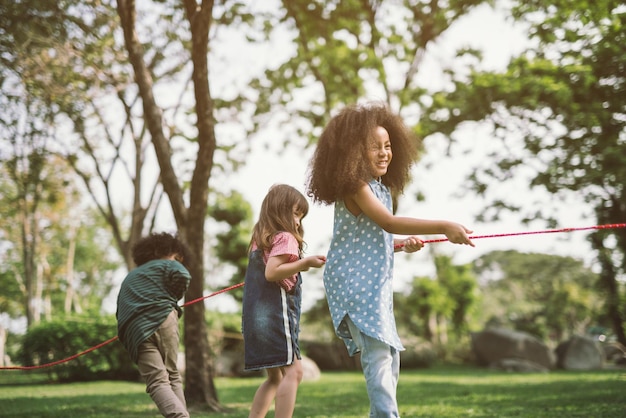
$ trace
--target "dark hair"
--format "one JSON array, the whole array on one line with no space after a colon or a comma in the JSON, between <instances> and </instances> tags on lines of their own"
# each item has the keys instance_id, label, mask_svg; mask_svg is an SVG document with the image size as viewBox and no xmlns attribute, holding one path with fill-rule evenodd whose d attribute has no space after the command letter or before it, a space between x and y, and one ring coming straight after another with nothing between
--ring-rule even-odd
<instances>
[{"instance_id":1,"label":"dark hair","mask_svg":"<svg viewBox=\"0 0 626 418\"><path fill-rule=\"evenodd\" d=\"M133 261L139 266L153 260L160 259L173 255L179 256L181 262L186 266L190 258L188 249L178 237L165 232L153 233L142 238L133 245L132 252Z\"/></svg>"},{"instance_id":2,"label":"dark hair","mask_svg":"<svg viewBox=\"0 0 626 418\"><path fill-rule=\"evenodd\" d=\"M297 228L293 217L294 205L298 211L302 213L304 218L308 214L309 205L304 195L291 186L284 184L276 184L270 188L262 203L261 209L258 221L253 228L253 232L251 243L255 242L259 249L264 250L271 248L275 234L279 232L288 232L292 234L298 242L300 251L302 251L304 244L303 235L305 234L301 223Z\"/></svg>"},{"instance_id":3,"label":"dark hair","mask_svg":"<svg viewBox=\"0 0 626 418\"><path fill-rule=\"evenodd\" d=\"M356 191L362 183L372 180L367 152L375 132L375 128L379 126L386 129L390 138L393 156L387 172L381 179L383 183L390 188L395 195L401 194L410 177L410 168L417 156L419 140L408 128L399 116L395 114L383 103L374 102L368 104L347 106L331 119L320 137L314 154L309 164L307 180L307 194L316 202L331 204Z\"/></svg>"}]
</instances>

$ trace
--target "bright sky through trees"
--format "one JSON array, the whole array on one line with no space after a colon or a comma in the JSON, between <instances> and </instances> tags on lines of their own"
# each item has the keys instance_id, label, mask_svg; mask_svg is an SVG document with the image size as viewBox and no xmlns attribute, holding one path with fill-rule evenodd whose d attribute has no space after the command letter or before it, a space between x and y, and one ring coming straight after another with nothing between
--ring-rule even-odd
<instances>
[{"instance_id":1,"label":"bright sky through trees","mask_svg":"<svg viewBox=\"0 0 626 418\"><path fill-rule=\"evenodd\" d=\"M413 170L413 186L407 189L399 207L399 214L425 218L454 220L472 228L475 235L518 232L546 229L542 221L525 226L515 215L507 214L499 223L479 224L473 220L486 203L474 197L469 191L464 195L463 181L473 166L479 163L489 164L487 155L490 148L501 144L488 137L487 130L476 124L468 124L454 136L459 142L450 155L446 155L448 144L446 140L433 135L425 140L426 154ZM504 19L501 14L488 7L479 7L455 25L445 36L427 52L420 72L424 84L440 88L442 67L450 63L456 48L470 46L484 51L483 67L490 70L503 69L512 55L518 54L529 45L524 28ZM528 252L542 252L586 259L590 249L583 232L564 233L476 240L477 247L456 246L448 243L434 244L415 254L400 254L396 256L396 290L400 290L413 276L433 273L431 250L452 255L455 263L466 263L489 251L511 249ZM279 145L266 147L271 141L271 132L266 132L255 144L244 169L230 178L233 188L240 190L253 206L256 216L266 191L273 183L287 183L304 192L305 169L313 150L283 150ZM569 202L551 202L551 195L537 191L528 192L528 180L519 178L515 187L508 183L509 193L528 205L555 204L559 206L559 227L575 227L590 226L582 216L584 209ZM305 235L309 255L327 251L332 229L332 207L311 205L309 215L304 219ZM304 283L305 309L317 298L324 297L320 272L308 272ZM418 187L423 191L426 197L426 202L416 202L411 191Z\"/></svg>"}]
</instances>

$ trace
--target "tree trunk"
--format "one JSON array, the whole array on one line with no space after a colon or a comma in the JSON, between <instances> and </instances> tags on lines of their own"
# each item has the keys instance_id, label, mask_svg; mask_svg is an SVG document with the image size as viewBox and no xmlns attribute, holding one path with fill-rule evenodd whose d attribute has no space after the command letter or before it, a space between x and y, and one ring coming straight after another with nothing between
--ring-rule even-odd
<instances>
[{"instance_id":1,"label":"tree trunk","mask_svg":"<svg viewBox=\"0 0 626 418\"><path fill-rule=\"evenodd\" d=\"M616 271L611 258L611 250L604 246L604 232L597 232L591 235L591 239L592 245L598 253L598 260L601 266L600 279L600 285L606 293L606 303L607 315L612 323L613 330L618 340L622 345L626 345L626 335L624 331L622 314L620 308L620 297L619 288Z\"/></svg>"},{"instance_id":2,"label":"tree trunk","mask_svg":"<svg viewBox=\"0 0 626 418\"><path fill-rule=\"evenodd\" d=\"M208 34L212 13L213 1L205 0L200 7L196 0L182 0L191 27L194 94L195 92L198 135L198 153L190 187L189 208L185 207L182 188L173 168L171 158L172 150L163 130L162 113L154 98L152 76L143 58L143 48L135 31L136 16L135 3L131 0L118 0L117 5L130 62L134 69L136 82L143 104L144 118L150 134L161 172L161 182L168 197L181 238L190 249L192 257L189 267L192 279L185 299L192 300L202 297L204 292L204 228L208 198L208 182L213 164L213 156L216 146L214 130L213 108L208 85ZM213 369L209 360L210 349L207 334L204 302L198 302L186 307L184 315L184 337L186 360L185 383L185 396L188 404L214 411L221 410L213 381Z\"/></svg>"},{"instance_id":3,"label":"tree trunk","mask_svg":"<svg viewBox=\"0 0 626 418\"><path fill-rule=\"evenodd\" d=\"M0 324L0 366L8 366L8 364L5 364L5 355L6 339L7 333L5 328L3 328Z\"/></svg>"},{"instance_id":4,"label":"tree trunk","mask_svg":"<svg viewBox=\"0 0 626 418\"><path fill-rule=\"evenodd\" d=\"M445 347L448 343L448 322L445 316L441 315L439 318L439 322L438 333L439 335L438 340L441 345Z\"/></svg>"},{"instance_id":5,"label":"tree trunk","mask_svg":"<svg viewBox=\"0 0 626 418\"><path fill-rule=\"evenodd\" d=\"M213 380L214 373L213 366L210 361L210 349L206 325L204 300L185 307L184 316L184 339L186 367L185 372L185 397L189 405L205 406L212 411L217 411L221 410ZM202 256L203 250L203 240L202 233L203 229L187 228L186 233L186 241L194 257L191 269L192 278L186 299L193 300L203 296L204 289L204 281Z\"/></svg>"},{"instance_id":6,"label":"tree trunk","mask_svg":"<svg viewBox=\"0 0 626 418\"><path fill-rule=\"evenodd\" d=\"M78 299L77 296L75 284L74 264L76 252L76 245L77 227L72 224L70 231L68 231L69 244L68 247L68 253L66 263L66 293L64 303L64 312L69 315L72 311L72 307L74 307L74 312L79 314L82 313L82 308Z\"/></svg>"},{"instance_id":7,"label":"tree trunk","mask_svg":"<svg viewBox=\"0 0 626 418\"><path fill-rule=\"evenodd\" d=\"M204 228L207 211L209 183L216 143L214 128L213 102L210 93L208 77L208 35L211 25L213 0L204 0L199 8L196 0L182 0L191 30L191 56L193 64L192 76L197 117L196 122L198 133L198 151L191 181L190 200L189 209L187 213L186 238L195 258L192 275L196 280L190 287L186 297L193 299L202 297L204 292ZM191 405L206 405L211 411L222 411L213 381L214 370L209 358L210 347L207 334L204 301L192 305L185 320L185 343L187 360L185 396Z\"/></svg>"}]
</instances>

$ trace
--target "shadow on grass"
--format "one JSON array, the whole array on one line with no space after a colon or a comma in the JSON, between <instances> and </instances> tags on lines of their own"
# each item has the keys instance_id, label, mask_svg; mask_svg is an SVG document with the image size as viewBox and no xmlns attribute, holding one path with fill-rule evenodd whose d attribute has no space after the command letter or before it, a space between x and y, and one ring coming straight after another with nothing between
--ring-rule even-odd
<instances>
[{"instance_id":1,"label":"shadow on grass","mask_svg":"<svg viewBox=\"0 0 626 418\"><path fill-rule=\"evenodd\" d=\"M409 380L402 383L402 376L398 392L398 400L403 416L451 416L496 417L589 417L616 418L626 416L626 402L624 396L626 389L626 379L623 374L609 373L580 373L555 372L548 374L512 374L484 373L479 376L452 376L448 382L443 375L436 382L427 377L421 382L418 374L411 375Z\"/></svg>"},{"instance_id":2,"label":"shadow on grass","mask_svg":"<svg viewBox=\"0 0 626 418\"><path fill-rule=\"evenodd\" d=\"M51 378L46 374L39 371L10 370L9 370L2 370L0 373L0 388L5 387L26 386L30 386L38 384L47 384L51 382Z\"/></svg>"},{"instance_id":3,"label":"shadow on grass","mask_svg":"<svg viewBox=\"0 0 626 418\"><path fill-rule=\"evenodd\" d=\"M60 394L56 396L34 397L28 395L2 400L4 417L25 418L41 417L52 418L85 417L125 417L129 418L140 417L146 417L151 407L146 403L151 401L147 394L83 395L74 395L70 393ZM154 406L154 416L159 414Z\"/></svg>"},{"instance_id":4,"label":"shadow on grass","mask_svg":"<svg viewBox=\"0 0 626 418\"><path fill-rule=\"evenodd\" d=\"M430 371L414 371L401 373L397 396L401 417L490 417L494 418L509 417L555 417L620 418L626 417L626 375L622 373L602 372L556 372L545 374L508 374L481 370L475 373L434 374ZM299 392L296 417L363 417L368 415L368 400L362 376L358 376L355 380L339 380L319 386L303 384Z\"/></svg>"},{"instance_id":5,"label":"shadow on grass","mask_svg":"<svg viewBox=\"0 0 626 418\"><path fill-rule=\"evenodd\" d=\"M401 372L397 401L403 418L416 417L454 418L459 417L521 417L525 418L556 417L622 418L626 416L626 374L622 372L555 372L543 374L510 374L481 370L462 370L452 371L429 370ZM11 386L6 379L0 379L0 415L18 418L62 418L70 417L93 418L116 417L135 418L160 415L145 390L144 384L113 381L66 384L33 384L26 387L26 382ZM368 415L369 405L362 373L324 373L319 381L302 383L299 389L295 417L363 417ZM258 378L232 379L219 377L215 381L220 402L227 409L223 412L215 413L190 408L193 418L210 417L231 418L247 416L255 391L264 379ZM267 417L274 417L272 409Z\"/></svg>"}]
</instances>

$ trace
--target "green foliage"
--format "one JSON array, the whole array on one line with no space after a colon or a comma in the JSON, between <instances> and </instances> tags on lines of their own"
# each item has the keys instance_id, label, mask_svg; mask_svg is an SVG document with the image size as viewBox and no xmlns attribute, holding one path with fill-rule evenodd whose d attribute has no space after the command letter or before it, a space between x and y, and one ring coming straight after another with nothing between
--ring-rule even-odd
<instances>
[{"instance_id":1,"label":"green foliage","mask_svg":"<svg viewBox=\"0 0 626 418\"><path fill-rule=\"evenodd\" d=\"M248 248L252 232L252 207L239 192L234 192L229 195L217 194L215 203L209 206L208 213L215 221L225 224L225 230L214 235L214 239L216 243L214 250L217 257L220 261L232 266L236 269L229 280L230 286L243 282L248 261ZM243 295L243 289L235 289L229 293L237 300L241 302Z\"/></svg>"},{"instance_id":2,"label":"green foliage","mask_svg":"<svg viewBox=\"0 0 626 418\"><path fill-rule=\"evenodd\" d=\"M476 299L477 282L476 277L471 268L471 265L453 265L451 257L441 256L435 256L435 262L437 275L437 279L445 289L448 296L451 302L451 307L449 313L454 332L458 336L460 336L468 331L468 316L474 306Z\"/></svg>"},{"instance_id":3,"label":"green foliage","mask_svg":"<svg viewBox=\"0 0 626 418\"><path fill-rule=\"evenodd\" d=\"M626 71L626 13L623 2L603 0L598 2L579 1L569 2L515 1L512 8L513 17L528 25L534 45L527 51L512 59L504 72L473 71L469 77L455 77L453 91L439 93L423 119L431 132L440 132L449 135L464 121L487 121L493 129L494 140L500 140L503 146L489 156L488 164L481 163L472 168L469 179L474 191L494 202L478 216L480 221L497 220L502 211L518 211L523 221L544 220L551 226L558 226L560 215L549 201L523 208L509 188L503 187L499 193L496 186L518 178L528 178L530 187L546 191L557 197L572 197L600 224L623 223L626 218L626 195L624 187L626 176ZM620 342L626 344L626 334L622 325L626 317L618 304L623 292L617 282L617 277L626 271L626 231L615 229L594 233L591 242L599 257L602 286L606 296L606 310Z\"/></svg>"},{"instance_id":4,"label":"green foliage","mask_svg":"<svg viewBox=\"0 0 626 418\"><path fill-rule=\"evenodd\" d=\"M0 294L0 312L8 313L12 317L18 317L23 311L22 297L23 297L19 284L15 279L13 272L2 269L0 272L0 286L3 290ZM8 265L3 263L4 267L8 267Z\"/></svg>"},{"instance_id":5,"label":"green foliage","mask_svg":"<svg viewBox=\"0 0 626 418\"><path fill-rule=\"evenodd\" d=\"M315 341L326 342L337 340L337 338L332 320L329 313L329 308L327 298L324 296L316 301L314 305L306 311L302 313L302 323L307 325L302 326L302 331L301 340L310 339Z\"/></svg>"},{"instance_id":6,"label":"green foliage","mask_svg":"<svg viewBox=\"0 0 626 418\"><path fill-rule=\"evenodd\" d=\"M29 328L28 332L23 337L20 363L25 366L39 366L68 358L91 348L103 342L117 334L116 322L114 317L101 317L96 321L89 317L73 316L40 323ZM134 380L138 378L138 372L122 344L117 340L95 350L64 363L43 369L48 373L49 377L62 381L78 381L104 379L119 379Z\"/></svg>"},{"instance_id":7,"label":"green foliage","mask_svg":"<svg viewBox=\"0 0 626 418\"><path fill-rule=\"evenodd\" d=\"M453 302L449 300L445 290L438 281L428 277L419 277L414 279L411 292L404 298L395 302L396 310L400 312L398 316L400 322L409 329L410 333L423 336L430 341L435 337L436 330L432 329L430 322L433 316L443 315L445 316L450 314Z\"/></svg>"},{"instance_id":8,"label":"green foliage","mask_svg":"<svg viewBox=\"0 0 626 418\"><path fill-rule=\"evenodd\" d=\"M461 340L468 330L470 318L476 299L476 278L469 265L453 265L450 257L444 256L435 256L436 278L418 277L414 279L410 292L406 295L397 295L394 303L396 307L398 326L406 329L410 335L419 335L431 342L446 345L450 343L454 345ZM448 331L450 331L453 341L449 341Z\"/></svg>"},{"instance_id":9,"label":"green foliage","mask_svg":"<svg viewBox=\"0 0 626 418\"><path fill-rule=\"evenodd\" d=\"M474 261L474 266L481 281L482 305L480 310L483 322L511 327L520 330L529 332L541 338L557 343L574 334L584 334L591 325L610 325L600 321L602 304L601 296L597 293L598 275L584 266L582 261L568 257L530 253L523 253L512 251L496 251L486 254Z\"/></svg>"},{"instance_id":10,"label":"green foliage","mask_svg":"<svg viewBox=\"0 0 626 418\"><path fill-rule=\"evenodd\" d=\"M295 49L284 62L278 63L250 83L257 95L254 131L263 126L267 114L285 111L289 114L288 124L284 124L285 142L298 138L306 138L309 144L314 143L321 127L325 125L332 112L346 104L373 97L393 105L399 110L406 109L413 116L423 110L430 95L428 86L420 85L417 80L423 54L430 45L435 42L457 21L479 4L492 4L491 0L411 2L381 2L345 1L335 2L290 0L281 2L281 9L271 22L276 31L286 31L295 40L291 46Z\"/></svg>"},{"instance_id":11,"label":"green foliage","mask_svg":"<svg viewBox=\"0 0 626 418\"><path fill-rule=\"evenodd\" d=\"M0 101L7 109L0 117L2 176L5 180L0 195L0 206L11 210L2 211L0 245L8 250L3 255L1 272L2 280L17 283L21 295L14 299L22 305L7 307L12 316L26 315L29 325L37 321L45 309L40 300L42 296L49 301L48 316L57 311L87 310L98 311L103 297L110 287L110 272L114 267L108 252L109 242L94 239L102 230L95 227L94 214L80 212L83 189L79 191L66 159L58 154L68 140L61 127L67 122L58 118L62 111L82 121L79 111L84 106L85 91L96 91L104 78L85 68L85 61L97 67L112 56L93 48L95 43L105 48L110 38L111 6L105 2L89 3L72 0L61 3L26 0L0 4L0 23L3 29L0 35ZM75 292L77 283L92 285L79 298ZM7 284L6 288L11 292L14 286Z\"/></svg>"},{"instance_id":12,"label":"green foliage","mask_svg":"<svg viewBox=\"0 0 626 418\"><path fill-rule=\"evenodd\" d=\"M619 2L604 1L592 4L566 2L567 6L560 7L544 2L517 2L513 12L516 17L529 23L539 46L512 60L505 73L474 72L469 79L457 79L453 93L441 93L425 119L432 131L451 132L464 120L488 120L493 124L495 136L510 145L521 130L524 143L522 154L505 152L494 155L495 163L481 169L472 178L476 191L482 194L486 191L490 180L506 180L525 170L533 169L531 186L544 188L552 194L563 194L566 190L577 192L583 201L600 210L603 220L610 223L624 220L624 211L608 215L615 206L606 201L614 198L624 206L623 181L626 177L623 134L626 126L623 110L626 105L626 86L623 69L626 64L626 32L624 28L626 12L617 9Z\"/></svg>"},{"instance_id":13,"label":"green foliage","mask_svg":"<svg viewBox=\"0 0 626 418\"><path fill-rule=\"evenodd\" d=\"M109 252L112 237L106 232L99 215L80 204L80 192L68 167L63 160L52 154L41 152L28 136L12 138L13 144L5 149L7 163L0 168L2 191L0 195L0 208L6 208L0 221L0 245L4 250L1 255L0 280L5 290L0 297L0 308L14 317L26 315L30 323L36 322L42 314L52 315L58 312L85 311L99 312L103 298L109 293L112 287L112 273L118 266L113 254ZM45 309L35 296L39 292L51 302Z\"/></svg>"},{"instance_id":14,"label":"green foliage","mask_svg":"<svg viewBox=\"0 0 626 418\"><path fill-rule=\"evenodd\" d=\"M241 334L241 313L224 313L213 311L207 311L206 316L207 320L206 320L208 329L212 330L218 333L230 333Z\"/></svg>"}]
</instances>

